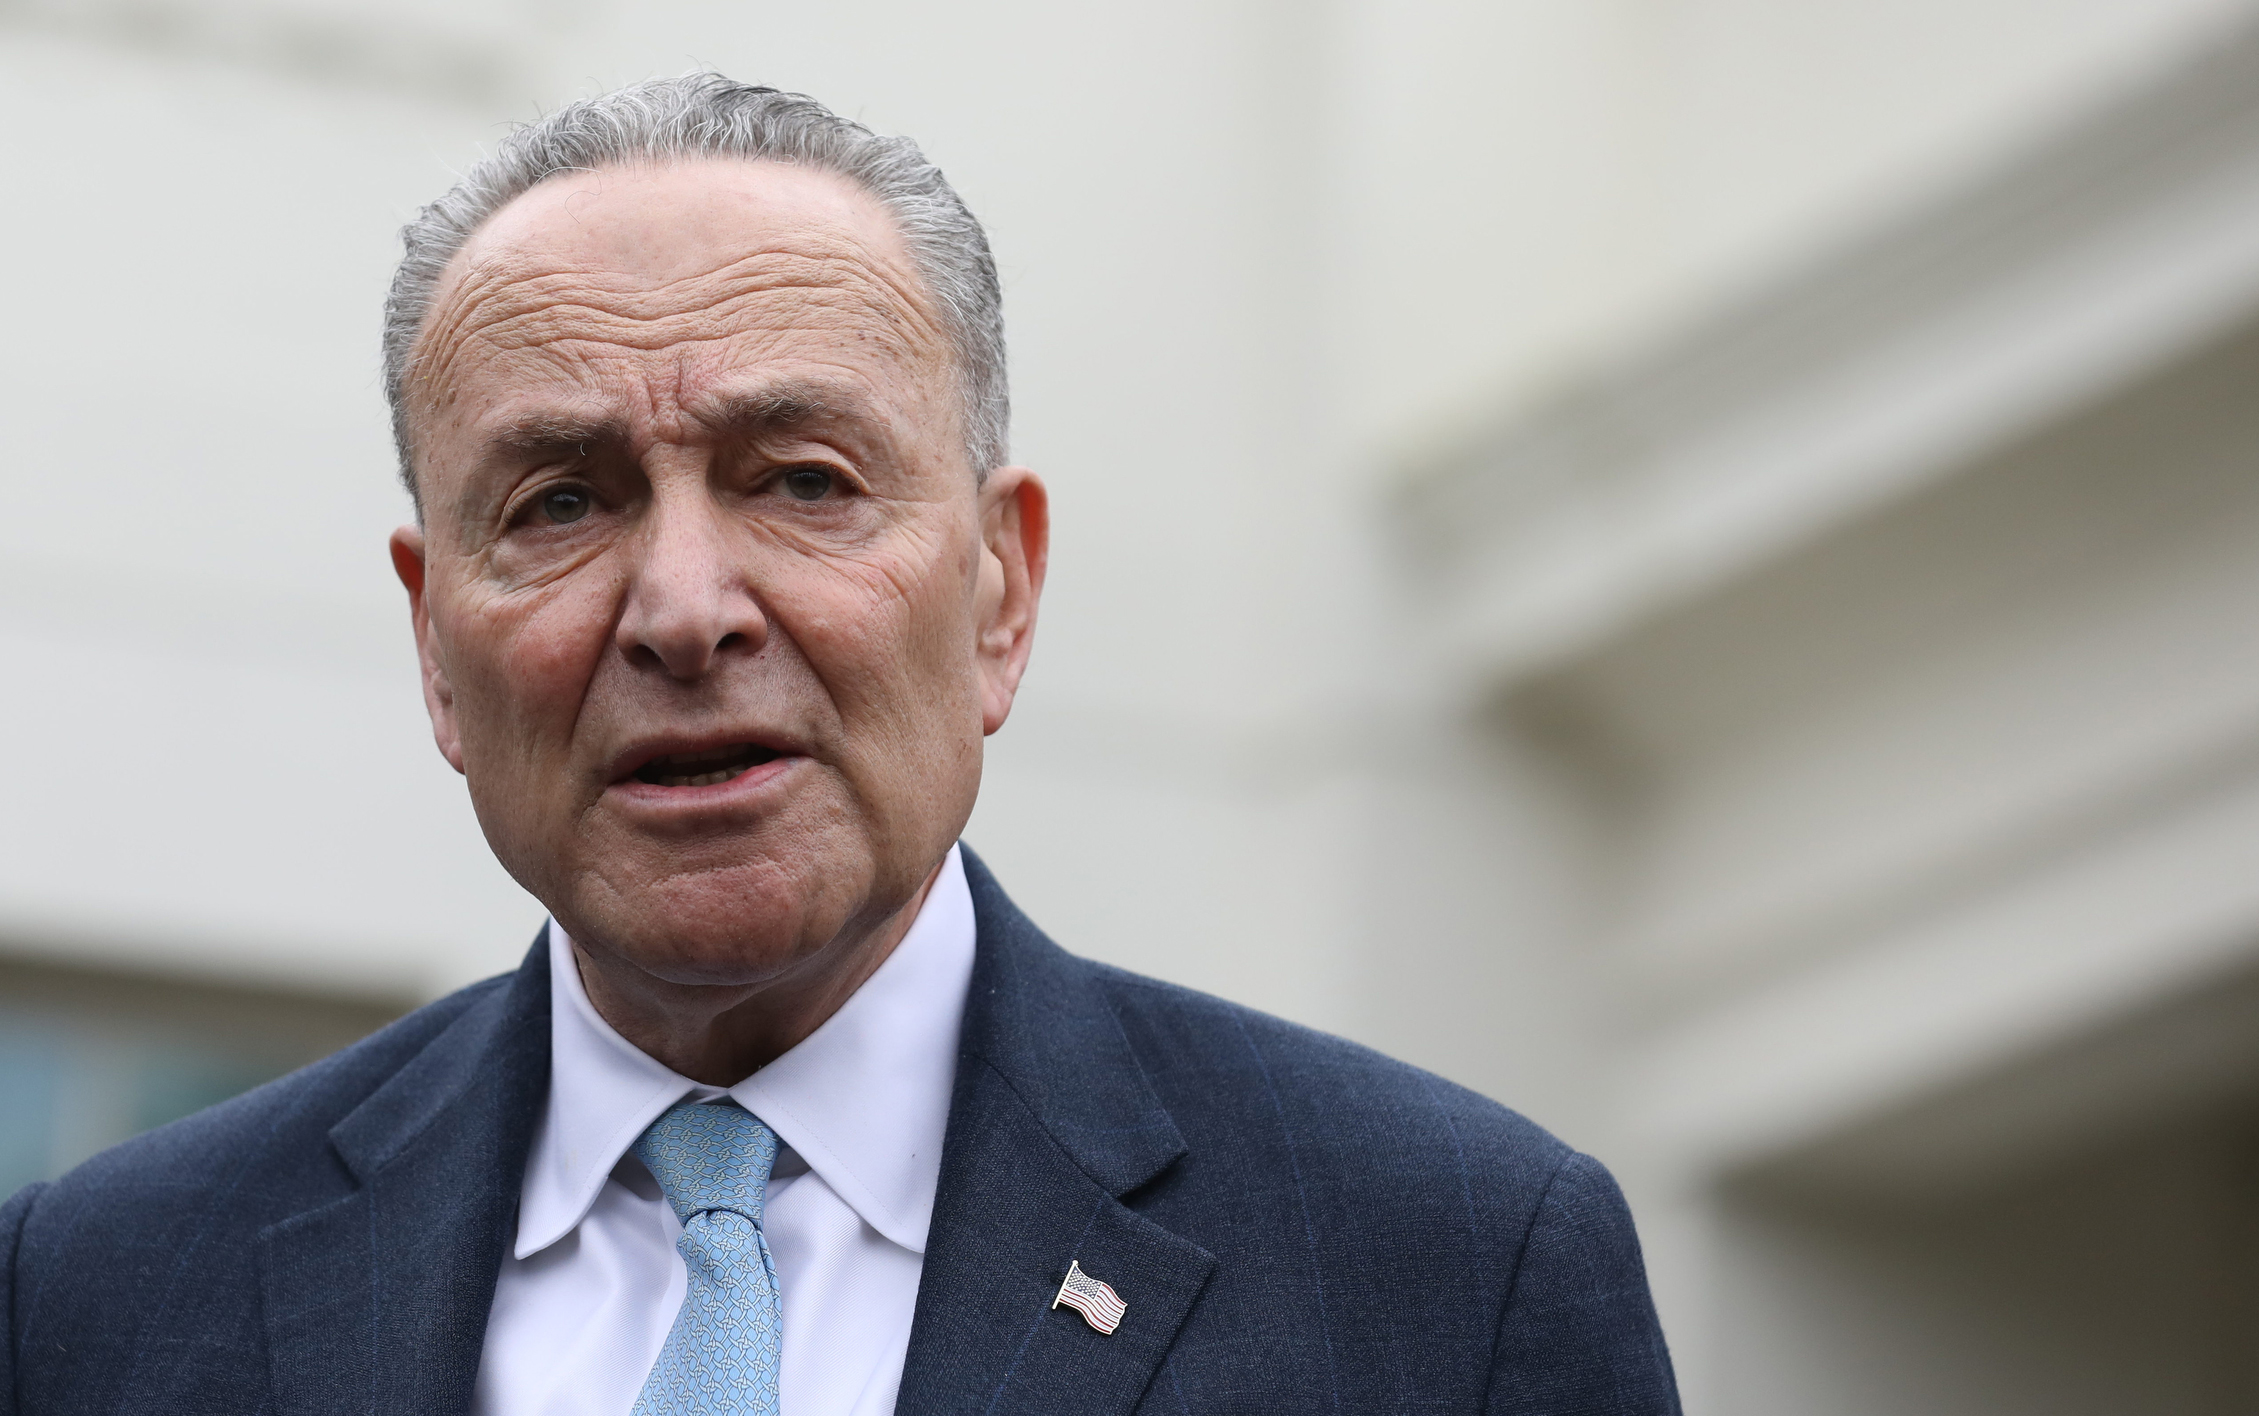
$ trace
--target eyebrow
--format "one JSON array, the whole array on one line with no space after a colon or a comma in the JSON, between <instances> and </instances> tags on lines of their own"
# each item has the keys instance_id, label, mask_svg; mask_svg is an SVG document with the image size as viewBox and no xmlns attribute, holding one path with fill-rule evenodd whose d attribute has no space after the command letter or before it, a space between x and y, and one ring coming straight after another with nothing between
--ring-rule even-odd
<instances>
[{"instance_id":1,"label":"eyebrow","mask_svg":"<svg viewBox=\"0 0 2259 1416\"><path fill-rule=\"evenodd\" d=\"M723 438L747 440L840 416L862 413L868 404L859 390L814 380L784 380L753 390L724 396L691 415L709 431ZM551 455L566 449L619 448L630 440L625 420L608 416L582 416L564 412L540 411L518 418L496 429L486 440L487 457L529 458Z\"/></svg>"},{"instance_id":2,"label":"eyebrow","mask_svg":"<svg viewBox=\"0 0 2259 1416\"><path fill-rule=\"evenodd\" d=\"M543 411L513 421L496 430L487 440L487 455L507 454L538 456L592 444L611 447L621 446L629 439L625 423L617 418L601 417L591 418Z\"/></svg>"},{"instance_id":3,"label":"eyebrow","mask_svg":"<svg viewBox=\"0 0 2259 1416\"><path fill-rule=\"evenodd\" d=\"M790 379L774 382L755 390L726 395L694 414L706 428L723 437L749 439L866 411L866 397L851 387L813 380Z\"/></svg>"}]
</instances>

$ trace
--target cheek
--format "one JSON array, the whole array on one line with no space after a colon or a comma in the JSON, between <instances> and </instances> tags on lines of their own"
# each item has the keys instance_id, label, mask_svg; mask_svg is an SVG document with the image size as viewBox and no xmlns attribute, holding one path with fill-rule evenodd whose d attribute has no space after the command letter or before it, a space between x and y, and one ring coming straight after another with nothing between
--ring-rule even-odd
<instances>
[{"instance_id":1,"label":"cheek","mask_svg":"<svg viewBox=\"0 0 2259 1416\"><path fill-rule=\"evenodd\" d=\"M957 555L926 555L876 559L812 576L800 594L779 597L779 618L791 607L789 631L825 682L843 716L852 719L868 713L894 731L903 723L954 717L971 685L970 587Z\"/></svg>"},{"instance_id":2,"label":"cheek","mask_svg":"<svg viewBox=\"0 0 2259 1416\"><path fill-rule=\"evenodd\" d=\"M593 596L567 591L551 591L538 596L495 596L463 619L461 646L469 665L470 702L460 704L467 748L475 757L498 751L514 756L567 747L570 729L600 656L610 642L609 617Z\"/></svg>"}]
</instances>

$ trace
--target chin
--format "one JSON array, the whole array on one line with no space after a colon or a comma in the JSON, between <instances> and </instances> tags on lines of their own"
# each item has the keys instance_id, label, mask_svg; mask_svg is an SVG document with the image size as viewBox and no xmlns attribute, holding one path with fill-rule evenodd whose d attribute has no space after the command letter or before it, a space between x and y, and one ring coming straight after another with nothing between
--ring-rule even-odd
<instances>
[{"instance_id":1,"label":"chin","mask_svg":"<svg viewBox=\"0 0 2259 1416\"><path fill-rule=\"evenodd\" d=\"M669 873L636 889L619 889L619 882L595 880L558 916L575 939L668 981L685 984L744 985L772 979L819 954L851 929L853 904L863 891L840 888L846 871L804 877L767 859L736 866Z\"/></svg>"}]
</instances>

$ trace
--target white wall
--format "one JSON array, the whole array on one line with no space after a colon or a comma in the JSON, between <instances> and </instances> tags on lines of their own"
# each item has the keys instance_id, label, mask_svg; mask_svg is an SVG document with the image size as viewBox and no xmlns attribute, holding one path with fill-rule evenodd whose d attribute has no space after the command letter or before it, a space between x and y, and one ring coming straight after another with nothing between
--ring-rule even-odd
<instances>
[{"instance_id":1,"label":"white wall","mask_svg":"<svg viewBox=\"0 0 2259 1416\"><path fill-rule=\"evenodd\" d=\"M381 539L404 505L391 483L370 354L394 225L478 124L380 90L316 87L251 68L153 56L39 34L9 34L0 49L0 121L10 130L8 256L18 275L0 367L13 443L0 545L8 683L0 723L19 760L0 826L0 930L22 947L220 973L411 993L499 967L529 938L532 916L485 852L458 786L428 746L400 596L385 578Z\"/></svg>"}]
</instances>

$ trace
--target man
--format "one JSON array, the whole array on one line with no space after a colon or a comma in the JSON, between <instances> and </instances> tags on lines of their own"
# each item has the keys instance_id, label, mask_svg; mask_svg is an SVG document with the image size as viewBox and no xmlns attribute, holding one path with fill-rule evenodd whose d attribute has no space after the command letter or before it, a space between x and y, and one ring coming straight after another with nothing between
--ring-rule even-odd
<instances>
[{"instance_id":1,"label":"man","mask_svg":"<svg viewBox=\"0 0 2259 1416\"><path fill-rule=\"evenodd\" d=\"M1062 953L956 840L976 798L983 738L1003 725L1029 654L1048 545L1043 486L1004 455L1006 397L996 277L980 227L910 143L877 138L810 102L710 76L642 85L572 106L518 133L412 224L386 316L387 384L417 523L395 534L437 745L467 784L496 855L553 914L518 973L468 989L297 1075L118 1148L0 1211L8 1413L830 1413L1671 1412L1677 1403L1628 1216L1606 1172L1501 1107L1345 1043Z\"/></svg>"}]
</instances>

